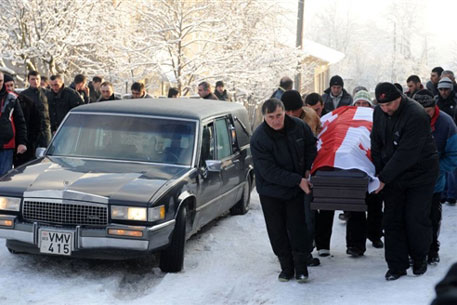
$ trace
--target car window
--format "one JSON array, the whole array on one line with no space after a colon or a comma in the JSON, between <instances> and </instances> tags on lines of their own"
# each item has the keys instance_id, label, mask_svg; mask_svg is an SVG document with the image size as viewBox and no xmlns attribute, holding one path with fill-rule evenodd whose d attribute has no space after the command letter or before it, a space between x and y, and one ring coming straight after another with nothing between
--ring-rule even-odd
<instances>
[{"instance_id":1,"label":"car window","mask_svg":"<svg viewBox=\"0 0 457 305\"><path fill-rule=\"evenodd\" d=\"M202 131L202 135L201 150L200 165L201 163L202 165L205 160L214 160L215 158L215 142L214 125L211 121L211 123L204 125Z\"/></svg>"},{"instance_id":2,"label":"car window","mask_svg":"<svg viewBox=\"0 0 457 305\"><path fill-rule=\"evenodd\" d=\"M217 158L220 160L231 155L232 153L232 145L230 136L226 119L222 118L223 119L217 119L216 122L216 136Z\"/></svg>"},{"instance_id":3,"label":"car window","mask_svg":"<svg viewBox=\"0 0 457 305\"><path fill-rule=\"evenodd\" d=\"M71 114L63 124L49 148L48 155L72 156L141 161L185 165L191 165L195 138L195 130L196 122L167 119L161 119L150 117L135 117L99 114Z\"/></svg>"}]
</instances>

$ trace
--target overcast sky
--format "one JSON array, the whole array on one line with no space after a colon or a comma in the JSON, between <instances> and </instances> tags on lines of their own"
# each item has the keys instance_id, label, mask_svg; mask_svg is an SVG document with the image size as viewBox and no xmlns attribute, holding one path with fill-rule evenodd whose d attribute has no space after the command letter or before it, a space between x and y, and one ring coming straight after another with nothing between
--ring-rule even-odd
<instances>
[{"instance_id":1,"label":"overcast sky","mask_svg":"<svg viewBox=\"0 0 457 305\"><path fill-rule=\"evenodd\" d=\"M415 32L416 38L422 37L426 35L429 48L429 65L432 67L439 65L446 69L457 69L457 34L455 14L457 14L457 1L453 0L422 0L416 1L410 0L408 5L417 17L417 22L421 28ZM387 9L393 0L341 0L337 1L333 0L305 0L305 28L311 26L313 22L318 22L315 17L318 14L323 12L324 8L334 2L344 15L349 11L361 20L370 21L377 25L379 28L388 29L392 26L387 19L388 16ZM298 4L298 0L280 0L275 2L291 11L290 17L287 22L291 32L296 33L296 20ZM290 36L290 42L295 44L295 37Z\"/></svg>"}]
</instances>

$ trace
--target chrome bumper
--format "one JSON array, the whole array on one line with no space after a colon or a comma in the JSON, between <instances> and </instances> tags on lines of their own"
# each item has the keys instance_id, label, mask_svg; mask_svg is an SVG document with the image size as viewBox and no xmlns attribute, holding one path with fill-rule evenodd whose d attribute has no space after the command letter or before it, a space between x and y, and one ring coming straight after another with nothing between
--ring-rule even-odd
<instances>
[{"instance_id":1,"label":"chrome bumper","mask_svg":"<svg viewBox=\"0 0 457 305\"><path fill-rule=\"evenodd\" d=\"M102 229L96 229L78 226L70 230L74 231L74 251L89 249L105 249L109 248L123 250L149 251L163 247L169 243L171 234L174 228L175 220L171 220L151 227L133 226L111 224ZM6 215L0 215L0 219L8 219L13 221L13 227L8 227L0 226L0 238L18 241L39 247L39 229L50 229L59 230L59 228L39 224L35 222L32 224L19 222L16 216ZM141 238L129 237L108 234L108 229L129 230L143 231L143 235ZM69 231L69 228L62 228L63 231Z\"/></svg>"}]
</instances>

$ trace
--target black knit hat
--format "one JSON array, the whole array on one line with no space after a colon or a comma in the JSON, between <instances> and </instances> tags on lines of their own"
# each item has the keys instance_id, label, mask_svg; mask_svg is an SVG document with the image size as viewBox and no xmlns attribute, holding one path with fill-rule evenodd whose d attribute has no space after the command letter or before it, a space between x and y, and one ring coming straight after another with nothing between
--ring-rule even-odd
<instances>
[{"instance_id":1,"label":"black knit hat","mask_svg":"<svg viewBox=\"0 0 457 305\"><path fill-rule=\"evenodd\" d=\"M12 81L14 81L13 77L12 76L8 74L4 74L4 83Z\"/></svg>"},{"instance_id":2,"label":"black knit hat","mask_svg":"<svg viewBox=\"0 0 457 305\"><path fill-rule=\"evenodd\" d=\"M414 93L413 99L417 101L419 103L425 108L430 107L434 107L436 103L436 102L433 95L430 91L426 89L421 89L423 90L419 90L415 95Z\"/></svg>"},{"instance_id":3,"label":"black knit hat","mask_svg":"<svg viewBox=\"0 0 457 305\"><path fill-rule=\"evenodd\" d=\"M299 92L295 90L287 90L282 94L281 101L283 102L286 111L296 110L302 107L303 107L303 101L301 96Z\"/></svg>"},{"instance_id":4,"label":"black knit hat","mask_svg":"<svg viewBox=\"0 0 457 305\"><path fill-rule=\"evenodd\" d=\"M375 92L375 96L378 103L385 103L390 102L400 97L401 95L400 91L397 88L394 84L387 82L382 82L384 83L379 83L376 87Z\"/></svg>"},{"instance_id":5,"label":"black knit hat","mask_svg":"<svg viewBox=\"0 0 457 305\"><path fill-rule=\"evenodd\" d=\"M394 83L394 84L400 92L404 92L402 85L398 83Z\"/></svg>"},{"instance_id":6,"label":"black knit hat","mask_svg":"<svg viewBox=\"0 0 457 305\"><path fill-rule=\"evenodd\" d=\"M334 86L339 86L344 87L344 83L342 78L338 75L333 76L330 80L330 87L336 85Z\"/></svg>"}]
</instances>

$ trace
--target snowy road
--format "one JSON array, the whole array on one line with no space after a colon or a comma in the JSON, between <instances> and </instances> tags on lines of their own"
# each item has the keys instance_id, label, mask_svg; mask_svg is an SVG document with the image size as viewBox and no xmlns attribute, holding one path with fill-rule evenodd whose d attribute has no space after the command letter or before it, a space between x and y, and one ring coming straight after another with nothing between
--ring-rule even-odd
<instances>
[{"instance_id":1,"label":"snowy road","mask_svg":"<svg viewBox=\"0 0 457 305\"><path fill-rule=\"evenodd\" d=\"M365 256L357 259L350 258L345 253L345 226L340 220L335 220L331 257L321 259L322 266L310 268L310 283L300 285L295 282L281 283L277 281L279 266L271 250L266 233L263 217L256 192L253 191L251 211L245 216L225 217L213 223L188 241L184 271L177 274L162 274L153 261L145 259L128 262L79 260L60 257L46 257L27 255L11 255L2 244L0 248L0 304L68 305L81 304L137 304L206 304L336 304L341 305L374 304L429 304L434 296L434 286L444 275L455 259L455 247L457 240L457 207L443 206L443 215L441 263L437 266L431 267L425 275L418 277L410 275L393 282L385 282L384 277L386 269L382 250L375 249L369 243Z\"/></svg>"}]
</instances>

